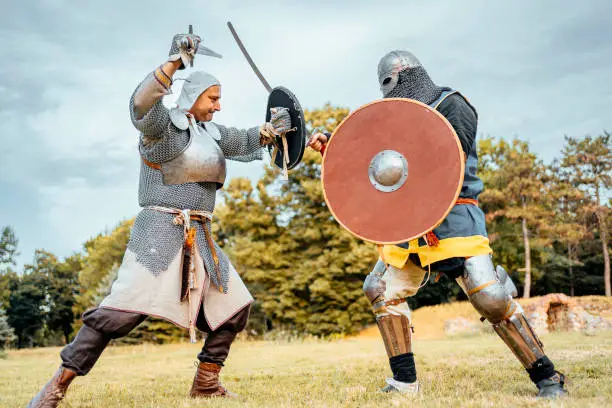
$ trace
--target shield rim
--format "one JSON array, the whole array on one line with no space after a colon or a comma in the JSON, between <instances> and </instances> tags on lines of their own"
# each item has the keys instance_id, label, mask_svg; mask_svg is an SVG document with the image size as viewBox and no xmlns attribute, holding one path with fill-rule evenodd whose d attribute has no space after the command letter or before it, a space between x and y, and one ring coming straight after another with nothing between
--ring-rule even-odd
<instances>
[{"instance_id":1,"label":"shield rim","mask_svg":"<svg viewBox=\"0 0 612 408\"><path fill-rule=\"evenodd\" d=\"M298 106L301 129L295 131L301 133L301 139L302 141L299 154L294 162L287 163L287 170L291 170L298 166L302 161L306 145L306 122L304 116L304 111L296 96L287 88L283 86L275 86L270 92L268 98L266 112L266 121L270 121L271 115L269 109L273 106L270 106L270 96L274 90L280 90L291 98L294 104ZM272 144L267 145L269 155L271 156L274 148ZM279 166L274 159L273 163L276 167L282 170L283 166ZM280 144L281 138L277 137L276 139L278 144ZM282 159L283 152L279 151L280 156ZM297 125L292 123L293 127Z\"/></svg>"},{"instance_id":2,"label":"shield rim","mask_svg":"<svg viewBox=\"0 0 612 408\"><path fill-rule=\"evenodd\" d=\"M455 206L463 185L465 170L465 154L462 149L460 141L453 127L443 115L435 109L419 101L407 98L385 98L370 102L361 106L349 113L334 130L328 141L322 160L321 167L321 184L325 201L329 211L337 222L347 231L354 236L367 242L382 245L391 245L405 243L421 237L438 227L447 217L451 210ZM325 160L331 144L338 129L357 112L375 104L387 102L385 101L396 101L412 103L420 106L434 112L446 125L451 131L455 138L458 150L463 160L460 160L461 171L458 186L453 201L444 214L432 227L413 236L405 239L394 241L374 241L364 237L356 233L350 229L338 218L329 202L325 188Z\"/></svg>"}]
</instances>

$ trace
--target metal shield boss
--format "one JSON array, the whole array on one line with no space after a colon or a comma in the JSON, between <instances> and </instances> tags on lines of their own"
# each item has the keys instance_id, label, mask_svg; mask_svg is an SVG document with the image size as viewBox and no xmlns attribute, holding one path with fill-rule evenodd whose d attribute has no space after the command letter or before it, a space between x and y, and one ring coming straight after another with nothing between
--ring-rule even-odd
<instances>
[{"instance_id":1,"label":"metal shield boss","mask_svg":"<svg viewBox=\"0 0 612 408\"><path fill-rule=\"evenodd\" d=\"M446 217L458 198L463 183L464 165L463 153L458 137L449 122L439 113L425 104L410 99L390 98L369 103L354 111L336 128L327 145L322 166L322 181L325 200L335 219L347 230L361 239L379 244L397 244L418 238L437 227Z\"/></svg>"},{"instance_id":2,"label":"metal shield boss","mask_svg":"<svg viewBox=\"0 0 612 408\"><path fill-rule=\"evenodd\" d=\"M288 159L285 167L289 170L298 165L302 159L304 153L306 141L306 129L303 111L296 97L285 87L279 86L272 89L269 95L266 111L266 121L269 121L271 117L270 108L277 107L283 107L287 108L291 119L291 125L293 129L285 134L285 138L287 146L284 146L284 142L280 136L276 137L275 143L268 145L269 153L274 156L274 162L277 167L284 169L283 160L285 160L285 150L287 153Z\"/></svg>"}]
</instances>

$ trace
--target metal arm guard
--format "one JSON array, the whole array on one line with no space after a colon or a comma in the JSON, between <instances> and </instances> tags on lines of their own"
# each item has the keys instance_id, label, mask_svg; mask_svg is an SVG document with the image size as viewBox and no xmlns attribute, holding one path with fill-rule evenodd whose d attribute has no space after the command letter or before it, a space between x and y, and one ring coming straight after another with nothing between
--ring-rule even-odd
<instances>
[{"instance_id":1,"label":"metal arm guard","mask_svg":"<svg viewBox=\"0 0 612 408\"><path fill-rule=\"evenodd\" d=\"M409 319L402 315L387 315L383 316L378 316L376 320L385 345L386 350L389 357L393 357L402 354L409 353L412 351L411 346L411 327Z\"/></svg>"}]
</instances>

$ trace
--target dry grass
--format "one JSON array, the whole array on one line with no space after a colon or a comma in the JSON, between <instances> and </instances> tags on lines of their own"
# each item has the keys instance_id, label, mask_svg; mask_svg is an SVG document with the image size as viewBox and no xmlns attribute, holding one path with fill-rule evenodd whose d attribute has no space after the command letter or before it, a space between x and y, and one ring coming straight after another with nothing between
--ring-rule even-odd
<instances>
[{"instance_id":1,"label":"dry grass","mask_svg":"<svg viewBox=\"0 0 612 408\"><path fill-rule=\"evenodd\" d=\"M76 379L68 394L66 407L242 407L342 407L384 407L407 406L440 407L456 406L475 407L550 407L551 403L534 400L535 388L514 358L496 336L484 334L473 337L416 341L415 350L423 392L414 397L376 393L389 373L383 346L377 337L360 337L331 342L308 341L290 344L269 342L237 342L222 376L225 386L242 395L239 401L196 401L186 398L194 372L193 361L199 345L181 344L158 346L149 345L109 348L90 375ZM588 336L579 333L547 335L543 338L549 354L560 368L572 378L571 397L552 406L575 407L603 407L612 405L612 332ZM11 351L7 360L0 360L0 407L23 407L59 365L58 348Z\"/></svg>"}]
</instances>

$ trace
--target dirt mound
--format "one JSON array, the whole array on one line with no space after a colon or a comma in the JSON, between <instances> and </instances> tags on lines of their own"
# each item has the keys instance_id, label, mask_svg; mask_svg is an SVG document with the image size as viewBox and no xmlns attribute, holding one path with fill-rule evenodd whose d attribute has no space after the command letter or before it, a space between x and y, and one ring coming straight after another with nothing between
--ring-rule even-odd
<instances>
[{"instance_id":1,"label":"dirt mound","mask_svg":"<svg viewBox=\"0 0 612 408\"><path fill-rule=\"evenodd\" d=\"M526 299L516 299L524 307L526 316L539 334L555 331L584 331L588 333L597 330L612 329L612 298L601 296L570 297L563 294L550 294L545 296ZM465 319L480 325L480 316L468 301L422 307L412 313L412 322L415 329L414 337L423 339L445 337L447 321ZM373 325L360 332L357 336L367 338L380 337L377 326Z\"/></svg>"}]
</instances>

